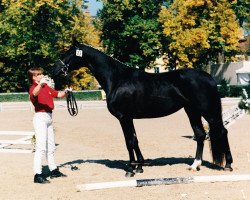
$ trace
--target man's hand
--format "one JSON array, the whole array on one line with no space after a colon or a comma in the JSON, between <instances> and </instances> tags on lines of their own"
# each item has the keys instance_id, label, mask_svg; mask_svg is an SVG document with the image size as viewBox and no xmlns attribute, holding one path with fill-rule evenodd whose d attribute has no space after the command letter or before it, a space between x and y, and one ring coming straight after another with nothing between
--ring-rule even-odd
<instances>
[{"instance_id":1,"label":"man's hand","mask_svg":"<svg viewBox=\"0 0 250 200\"><path fill-rule=\"evenodd\" d=\"M71 88L67 88L63 91L67 94L69 94L67 93L72 92L72 88L70 87Z\"/></svg>"}]
</instances>

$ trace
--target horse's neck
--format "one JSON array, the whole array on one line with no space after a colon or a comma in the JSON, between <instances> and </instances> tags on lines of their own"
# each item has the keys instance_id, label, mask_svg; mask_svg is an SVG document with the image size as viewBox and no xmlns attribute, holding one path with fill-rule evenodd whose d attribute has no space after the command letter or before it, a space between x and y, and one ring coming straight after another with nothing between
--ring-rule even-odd
<instances>
[{"instance_id":1,"label":"horse's neck","mask_svg":"<svg viewBox=\"0 0 250 200\"><path fill-rule=\"evenodd\" d=\"M84 59L86 59L88 63L88 67L95 77L106 93L107 94L109 93L112 87L112 85L119 72L117 71L119 71L116 66L112 65L112 62L110 62L110 58L112 60L110 57L99 51L93 48L88 46L84 46L83 50L84 54Z\"/></svg>"}]
</instances>

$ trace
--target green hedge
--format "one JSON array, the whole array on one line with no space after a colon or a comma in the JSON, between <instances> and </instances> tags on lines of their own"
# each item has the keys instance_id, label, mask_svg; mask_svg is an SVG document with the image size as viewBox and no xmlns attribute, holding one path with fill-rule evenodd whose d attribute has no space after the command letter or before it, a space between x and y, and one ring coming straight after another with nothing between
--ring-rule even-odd
<instances>
[{"instance_id":1,"label":"green hedge","mask_svg":"<svg viewBox=\"0 0 250 200\"><path fill-rule=\"evenodd\" d=\"M0 102L20 102L29 101L29 97L28 93L0 93ZM91 90L87 91L88 90L84 91L80 91L74 92L74 97L75 95L76 100L100 100L102 99L101 92L100 90ZM61 99L55 99L58 100L63 100Z\"/></svg>"},{"instance_id":2,"label":"green hedge","mask_svg":"<svg viewBox=\"0 0 250 200\"><path fill-rule=\"evenodd\" d=\"M99 90L85 90L87 91L82 91L74 92L74 97L75 95L76 100L102 100L101 91Z\"/></svg>"},{"instance_id":3,"label":"green hedge","mask_svg":"<svg viewBox=\"0 0 250 200\"><path fill-rule=\"evenodd\" d=\"M0 102L18 102L29 101L29 97L28 93L1 93L0 96Z\"/></svg>"},{"instance_id":4,"label":"green hedge","mask_svg":"<svg viewBox=\"0 0 250 200\"><path fill-rule=\"evenodd\" d=\"M220 85L219 84L218 88L221 98L226 97L240 97L242 94L242 89L246 89L246 91L250 96L250 85L232 85L224 84L224 83Z\"/></svg>"}]
</instances>

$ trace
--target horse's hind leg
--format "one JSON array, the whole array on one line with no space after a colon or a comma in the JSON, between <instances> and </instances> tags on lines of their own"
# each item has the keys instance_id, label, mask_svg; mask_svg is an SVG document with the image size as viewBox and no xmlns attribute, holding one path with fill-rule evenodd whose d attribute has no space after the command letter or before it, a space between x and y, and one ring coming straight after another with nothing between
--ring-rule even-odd
<instances>
[{"instance_id":1,"label":"horse's hind leg","mask_svg":"<svg viewBox=\"0 0 250 200\"><path fill-rule=\"evenodd\" d=\"M204 144L204 142L206 135L205 131L203 127L200 114L194 110L187 108L185 108L185 110L187 114L192 128L194 132L197 143L197 147L196 152L194 163L190 166L190 170L196 171L199 170L202 163L202 159Z\"/></svg>"},{"instance_id":2,"label":"horse's hind leg","mask_svg":"<svg viewBox=\"0 0 250 200\"><path fill-rule=\"evenodd\" d=\"M132 119L131 119L124 118L120 120L120 123L122 127L126 143L127 148L129 153L130 162L129 167L126 173L126 176L129 177L134 176L134 174L133 170L135 169L136 165L138 165L136 172L142 173L143 172L142 165L144 163L144 159L142 155L138 145L138 141L136 135ZM137 157L137 162L135 162L134 149Z\"/></svg>"}]
</instances>

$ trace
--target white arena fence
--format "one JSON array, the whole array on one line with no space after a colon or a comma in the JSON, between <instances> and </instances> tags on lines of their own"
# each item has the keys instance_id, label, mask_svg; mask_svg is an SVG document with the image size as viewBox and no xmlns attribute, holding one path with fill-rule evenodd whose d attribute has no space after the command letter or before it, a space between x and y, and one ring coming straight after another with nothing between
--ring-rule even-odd
<instances>
[{"instance_id":1,"label":"white arena fence","mask_svg":"<svg viewBox=\"0 0 250 200\"><path fill-rule=\"evenodd\" d=\"M236 106L231 107L231 108L224 111L222 115L223 119L224 125L227 126L231 123L232 123L238 118L239 118L245 114L245 110L241 109L236 105Z\"/></svg>"},{"instance_id":2,"label":"white arena fence","mask_svg":"<svg viewBox=\"0 0 250 200\"><path fill-rule=\"evenodd\" d=\"M7 111L14 110L12 111L19 110L28 110L32 111L34 110L33 106L31 102L27 101L28 102L0 102L0 112L3 111ZM81 109L91 109L106 108L107 106L106 102L105 100L85 101L77 101L77 99L76 98L78 108ZM225 105L236 105L239 103L240 99L241 98L223 98L222 100L222 104ZM63 101L55 101L55 109L67 109L67 104L65 99L65 101L61 100Z\"/></svg>"}]
</instances>

